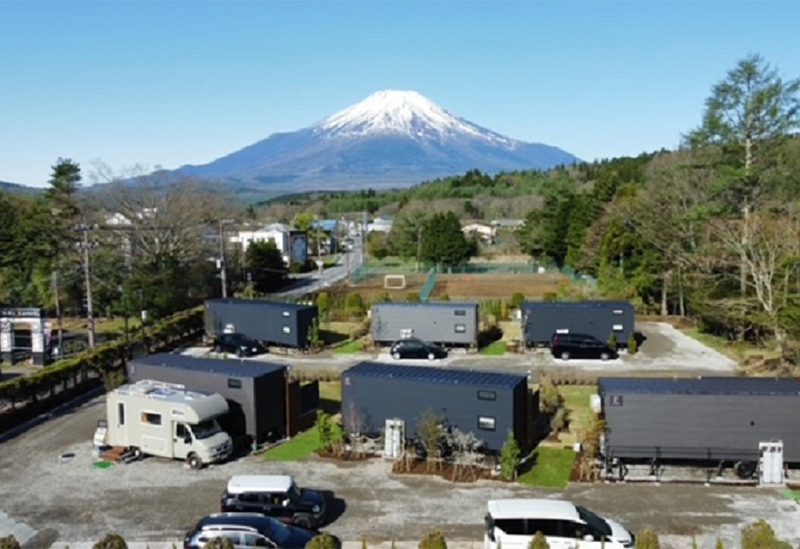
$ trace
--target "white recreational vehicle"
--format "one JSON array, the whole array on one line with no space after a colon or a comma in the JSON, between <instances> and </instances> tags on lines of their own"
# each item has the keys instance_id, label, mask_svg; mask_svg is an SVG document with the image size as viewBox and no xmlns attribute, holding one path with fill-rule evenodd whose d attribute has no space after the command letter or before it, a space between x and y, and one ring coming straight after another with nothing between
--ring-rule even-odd
<instances>
[{"instance_id":1,"label":"white recreational vehicle","mask_svg":"<svg viewBox=\"0 0 800 549\"><path fill-rule=\"evenodd\" d=\"M107 423L106 444L125 447L137 455L145 454L162 457L184 459L194 469L199 469L206 463L222 461L232 453L232 438L220 428L216 418L229 412L227 401L221 395L187 390L181 385L142 380L136 383L121 386L107 395Z\"/></svg>"}]
</instances>

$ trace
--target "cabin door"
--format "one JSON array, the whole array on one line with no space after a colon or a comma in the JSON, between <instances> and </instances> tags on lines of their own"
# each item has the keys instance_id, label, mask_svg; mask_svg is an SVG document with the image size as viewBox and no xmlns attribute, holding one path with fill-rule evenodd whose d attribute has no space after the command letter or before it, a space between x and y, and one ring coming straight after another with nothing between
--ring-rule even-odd
<instances>
[{"instance_id":1,"label":"cabin door","mask_svg":"<svg viewBox=\"0 0 800 549\"><path fill-rule=\"evenodd\" d=\"M125 402L118 402L117 404L116 417L114 418L116 435L114 443L119 446L128 446L128 422L126 406Z\"/></svg>"},{"instance_id":2,"label":"cabin door","mask_svg":"<svg viewBox=\"0 0 800 549\"><path fill-rule=\"evenodd\" d=\"M173 427L174 431L173 436L173 457L179 459L185 459L191 451L192 445L192 434L185 424L176 422Z\"/></svg>"}]
</instances>

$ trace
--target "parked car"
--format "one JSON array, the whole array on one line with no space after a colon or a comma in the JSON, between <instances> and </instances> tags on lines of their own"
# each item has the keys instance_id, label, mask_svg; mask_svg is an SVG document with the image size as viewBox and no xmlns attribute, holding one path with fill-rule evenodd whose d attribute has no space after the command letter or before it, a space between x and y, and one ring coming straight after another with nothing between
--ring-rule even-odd
<instances>
[{"instance_id":1,"label":"parked car","mask_svg":"<svg viewBox=\"0 0 800 549\"><path fill-rule=\"evenodd\" d=\"M259 547L274 549L303 549L308 542L315 536L316 532L284 524L275 519L255 513L218 513L207 516L200 520L192 531L186 533L184 541L184 549L201 549L214 538L228 538L236 549Z\"/></svg>"},{"instance_id":2,"label":"parked car","mask_svg":"<svg viewBox=\"0 0 800 549\"><path fill-rule=\"evenodd\" d=\"M529 546L534 535L541 530L550 547L572 548L578 546L582 549L616 549L631 548L635 546L635 536L626 528L617 522L597 515L585 508L563 500L531 499L507 499L503 500L489 500L488 505L488 512L485 519L484 549L515 548L524 548Z\"/></svg>"},{"instance_id":3,"label":"parked car","mask_svg":"<svg viewBox=\"0 0 800 549\"><path fill-rule=\"evenodd\" d=\"M618 358L618 352L607 344L598 340L592 336L584 334L561 334L557 333L552 336L551 345L551 351L553 356L565 360L572 358L579 358L600 359L604 361Z\"/></svg>"},{"instance_id":4,"label":"parked car","mask_svg":"<svg viewBox=\"0 0 800 549\"><path fill-rule=\"evenodd\" d=\"M233 353L240 357L249 356L265 353L266 349L263 344L254 339L239 333L219 334L215 339L214 346L215 351L219 353L224 352Z\"/></svg>"},{"instance_id":5,"label":"parked car","mask_svg":"<svg viewBox=\"0 0 800 549\"><path fill-rule=\"evenodd\" d=\"M431 360L447 358L447 351L441 347L437 345L417 339L410 338L399 341L393 344L391 348L391 354L394 359L415 358L426 358Z\"/></svg>"},{"instance_id":6,"label":"parked car","mask_svg":"<svg viewBox=\"0 0 800 549\"><path fill-rule=\"evenodd\" d=\"M278 475L233 476L229 481L220 503L220 510L224 512L251 512L258 513L305 528L317 528L325 521L326 507L324 496L318 491L298 487L291 476Z\"/></svg>"}]
</instances>

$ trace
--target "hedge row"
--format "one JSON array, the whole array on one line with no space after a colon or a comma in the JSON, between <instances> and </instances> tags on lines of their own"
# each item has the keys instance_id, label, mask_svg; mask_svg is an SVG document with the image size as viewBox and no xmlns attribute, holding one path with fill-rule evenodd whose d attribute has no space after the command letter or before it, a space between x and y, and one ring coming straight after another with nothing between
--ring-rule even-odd
<instances>
[{"instance_id":1,"label":"hedge row","mask_svg":"<svg viewBox=\"0 0 800 549\"><path fill-rule=\"evenodd\" d=\"M130 347L142 342L142 334L138 333L127 341L119 339L58 362L28 376L22 376L0 383L0 401L7 401L14 404L31 400L35 401L41 395L53 394L56 388L61 384L66 388L70 380L74 386L87 379L92 373L104 378L111 373L118 370L130 353ZM203 330L204 325L203 308L199 307L166 318L147 328L146 335L148 350L157 351L166 350L174 344Z\"/></svg>"}]
</instances>

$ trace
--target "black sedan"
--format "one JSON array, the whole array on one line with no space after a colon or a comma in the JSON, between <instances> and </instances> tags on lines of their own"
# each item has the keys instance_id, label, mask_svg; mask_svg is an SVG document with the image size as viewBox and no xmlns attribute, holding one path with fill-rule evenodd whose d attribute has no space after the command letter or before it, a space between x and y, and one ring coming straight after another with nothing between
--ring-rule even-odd
<instances>
[{"instance_id":1,"label":"black sedan","mask_svg":"<svg viewBox=\"0 0 800 549\"><path fill-rule=\"evenodd\" d=\"M240 357L249 356L265 353L266 349L261 343L249 337L239 333L228 333L217 336L214 343L214 350L219 353L224 352L233 353Z\"/></svg>"},{"instance_id":2,"label":"black sedan","mask_svg":"<svg viewBox=\"0 0 800 549\"><path fill-rule=\"evenodd\" d=\"M447 357L447 351L437 345L417 339L405 339L394 343L391 349L391 354L394 359L415 358L426 358L429 360L442 359Z\"/></svg>"}]
</instances>

